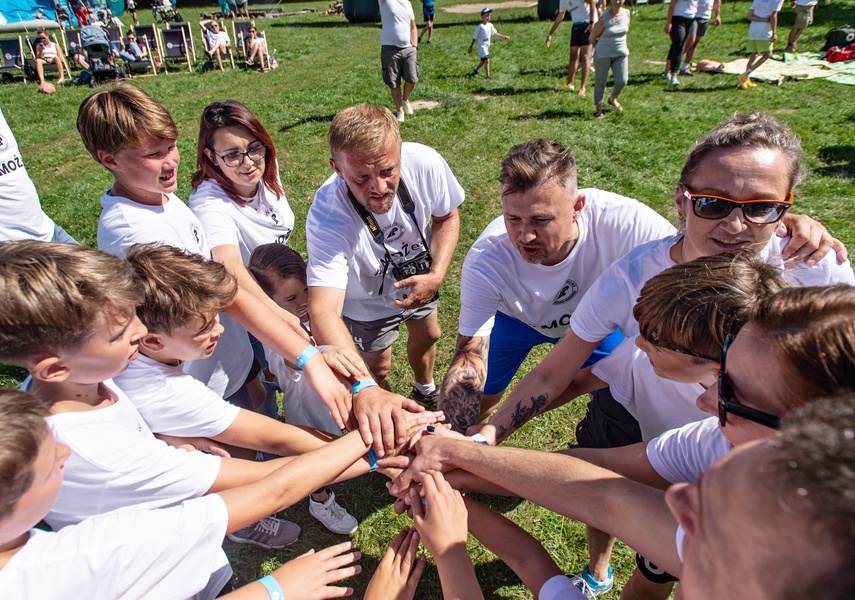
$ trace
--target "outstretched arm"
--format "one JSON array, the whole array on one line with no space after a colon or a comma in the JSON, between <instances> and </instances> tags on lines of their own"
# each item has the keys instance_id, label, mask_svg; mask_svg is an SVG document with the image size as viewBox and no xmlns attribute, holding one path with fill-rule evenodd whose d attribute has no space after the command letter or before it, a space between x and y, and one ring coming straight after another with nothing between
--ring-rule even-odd
<instances>
[{"instance_id":1,"label":"outstretched arm","mask_svg":"<svg viewBox=\"0 0 855 600\"><path fill-rule=\"evenodd\" d=\"M487 362L490 337L481 337L465 336L458 334L456 350L449 369L441 385L438 406L446 416L446 422L450 424L453 430L462 433L477 422L480 412L481 400L487 376Z\"/></svg>"}]
</instances>

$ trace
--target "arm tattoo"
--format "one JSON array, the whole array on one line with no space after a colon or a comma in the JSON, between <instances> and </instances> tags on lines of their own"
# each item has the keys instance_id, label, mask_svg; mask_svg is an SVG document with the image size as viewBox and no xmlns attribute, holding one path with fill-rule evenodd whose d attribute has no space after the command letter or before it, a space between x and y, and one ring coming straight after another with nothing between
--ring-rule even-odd
<instances>
[{"instance_id":1,"label":"arm tattoo","mask_svg":"<svg viewBox=\"0 0 855 600\"><path fill-rule=\"evenodd\" d=\"M548 394L543 394L536 397L532 396L527 406L524 400L519 401L514 408L511 418L511 431L514 431L538 414L548 403Z\"/></svg>"},{"instance_id":2,"label":"arm tattoo","mask_svg":"<svg viewBox=\"0 0 855 600\"><path fill-rule=\"evenodd\" d=\"M487 374L487 355L489 347L489 337L478 338L459 336L457 348L449 370L442 384L439 399L439 409L444 412L447 421L455 432L464 433L468 427L476 423L480 414L481 398Z\"/></svg>"}]
</instances>

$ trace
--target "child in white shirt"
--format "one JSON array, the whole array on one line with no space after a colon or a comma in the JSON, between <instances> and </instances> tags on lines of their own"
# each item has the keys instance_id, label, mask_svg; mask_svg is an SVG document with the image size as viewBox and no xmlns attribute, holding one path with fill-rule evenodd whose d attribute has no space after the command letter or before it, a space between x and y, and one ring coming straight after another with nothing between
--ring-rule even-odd
<instances>
[{"instance_id":1,"label":"child in white shirt","mask_svg":"<svg viewBox=\"0 0 855 600\"><path fill-rule=\"evenodd\" d=\"M773 44L777 39L777 24L778 14L782 7L783 0L754 0L751 6L747 17L750 23L746 46L750 54L745 72L737 76L739 85L743 89L756 87L755 83L750 79L750 74L762 65L771 55L773 48Z\"/></svg>"},{"instance_id":2,"label":"child in white shirt","mask_svg":"<svg viewBox=\"0 0 855 600\"><path fill-rule=\"evenodd\" d=\"M478 55L480 59L479 64L470 75L477 76L481 67L485 66L486 79L491 79L489 51L491 43L491 38L495 36L508 41L511 37L500 34L491 22L491 17L492 9L486 7L481 10L481 22L476 28L468 51L471 55L472 50L476 43L478 44Z\"/></svg>"}]
</instances>

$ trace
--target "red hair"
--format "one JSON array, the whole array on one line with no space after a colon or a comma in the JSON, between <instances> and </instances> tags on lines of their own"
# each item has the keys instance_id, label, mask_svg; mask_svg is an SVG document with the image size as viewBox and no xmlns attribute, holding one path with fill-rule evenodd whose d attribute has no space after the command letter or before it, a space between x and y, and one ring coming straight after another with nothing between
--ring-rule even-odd
<instances>
[{"instance_id":1,"label":"red hair","mask_svg":"<svg viewBox=\"0 0 855 600\"><path fill-rule=\"evenodd\" d=\"M275 148L271 137L258 118L245 105L233 100L214 103L206 107L201 118L197 149L197 171L192 175L191 185L194 190L206 179L214 179L233 201L242 206L250 203L240 197L233 185L215 162L211 160L205 150L213 151L213 140L215 132L222 128L232 126L242 126L267 147L265 158L265 171L261 182L279 198L285 195L285 190L279 182Z\"/></svg>"}]
</instances>

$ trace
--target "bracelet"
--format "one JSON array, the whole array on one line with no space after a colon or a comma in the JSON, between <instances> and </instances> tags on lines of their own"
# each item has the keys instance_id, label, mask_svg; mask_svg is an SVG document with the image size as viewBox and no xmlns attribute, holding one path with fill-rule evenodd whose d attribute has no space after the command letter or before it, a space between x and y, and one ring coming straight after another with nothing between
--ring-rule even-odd
<instances>
[{"instance_id":1,"label":"bracelet","mask_svg":"<svg viewBox=\"0 0 855 600\"><path fill-rule=\"evenodd\" d=\"M366 388L379 385L371 378L366 378L359 381L352 385L351 391L353 395Z\"/></svg>"},{"instance_id":2,"label":"bracelet","mask_svg":"<svg viewBox=\"0 0 855 600\"><path fill-rule=\"evenodd\" d=\"M376 471L378 464L378 457L374 449L372 448L368 450L366 455L369 461L370 465L370 472Z\"/></svg>"},{"instance_id":3,"label":"bracelet","mask_svg":"<svg viewBox=\"0 0 855 600\"><path fill-rule=\"evenodd\" d=\"M479 433L476 433L472 435L471 434L470 438L477 443L485 445L489 445L488 441L483 435Z\"/></svg>"},{"instance_id":4,"label":"bracelet","mask_svg":"<svg viewBox=\"0 0 855 600\"><path fill-rule=\"evenodd\" d=\"M267 590L270 600L284 600L284 594L278 581L272 575L267 575L258 580Z\"/></svg>"},{"instance_id":5,"label":"bracelet","mask_svg":"<svg viewBox=\"0 0 855 600\"><path fill-rule=\"evenodd\" d=\"M322 353L324 349L328 347L328 345L322 345L318 347L318 351Z\"/></svg>"},{"instance_id":6,"label":"bracelet","mask_svg":"<svg viewBox=\"0 0 855 600\"><path fill-rule=\"evenodd\" d=\"M308 361L316 354L318 353L318 349L314 346L310 345L298 356L295 363L298 369L303 369Z\"/></svg>"}]
</instances>

